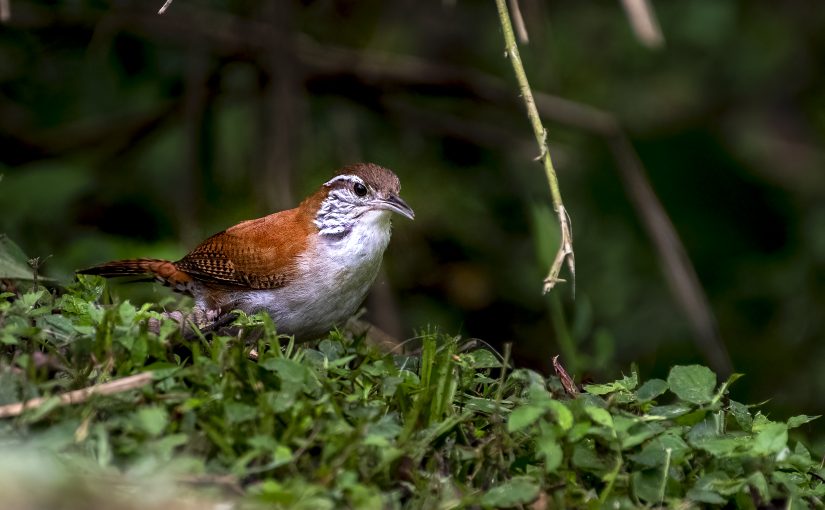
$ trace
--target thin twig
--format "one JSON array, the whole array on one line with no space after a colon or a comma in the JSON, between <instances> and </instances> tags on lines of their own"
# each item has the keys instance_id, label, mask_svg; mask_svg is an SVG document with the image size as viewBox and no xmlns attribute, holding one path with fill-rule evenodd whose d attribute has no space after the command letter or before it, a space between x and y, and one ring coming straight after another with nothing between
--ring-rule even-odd
<instances>
[{"instance_id":1,"label":"thin twig","mask_svg":"<svg viewBox=\"0 0 825 510\"><path fill-rule=\"evenodd\" d=\"M650 48L660 48L664 43L664 39L654 10L649 0L622 0L622 3L635 35L641 43Z\"/></svg>"},{"instance_id":2,"label":"thin twig","mask_svg":"<svg viewBox=\"0 0 825 510\"><path fill-rule=\"evenodd\" d=\"M538 158L542 161L550 188L553 206L559 221L561 234L560 246L553 264L544 282L544 293L549 292L557 283L565 281L559 278L562 265L566 261L575 285L575 265L572 246L572 234L567 214L562 201L558 181L547 142L547 132L542 123L535 102L519 53L505 0L496 0L506 48L506 55L510 58L519 86L520 92L526 105L528 114L540 152Z\"/></svg>"},{"instance_id":3,"label":"thin twig","mask_svg":"<svg viewBox=\"0 0 825 510\"><path fill-rule=\"evenodd\" d=\"M96 385L68 392L57 396L59 405L79 404L96 395L110 395L124 392L147 385L152 381L154 376L153 372L144 372L138 374ZM54 397L41 397L21 402L0 406L0 418L4 418L17 416L28 410L36 409Z\"/></svg>"},{"instance_id":4,"label":"thin twig","mask_svg":"<svg viewBox=\"0 0 825 510\"><path fill-rule=\"evenodd\" d=\"M161 15L165 13L165 12L171 4L173 0L166 0L162 7L159 9L158 14Z\"/></svg>"},{"instance_id":5,"label":"thin twig","mask_svg":"<svg viewBox=\"0 0 825 510\"><path fill-rule=\"evenodd\" d=\"M233 475L199 474L201 475L184 475L175 479L180 483L198 486L218 486L226 488L234 494L241 496L245 494L242 486L237 477Z\"/></svg>"},{"instance_id":6,"label":"thin twig","mask_svg":"<svg viewBox=\"0 0 825 510\"><path fill-rule=\"evenodd\" d=\"M518 0L509 0L510 11L512 12L512 16L515 29L519 39L519 42L524 45L529 44L529 37L521 11Z\"/></svg>"}]
</instances>

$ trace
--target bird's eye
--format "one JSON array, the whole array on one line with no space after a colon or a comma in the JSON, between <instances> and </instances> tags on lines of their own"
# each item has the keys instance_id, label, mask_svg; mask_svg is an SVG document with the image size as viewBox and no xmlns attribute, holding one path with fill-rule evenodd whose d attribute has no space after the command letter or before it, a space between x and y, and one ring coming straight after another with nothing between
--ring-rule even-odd
<instances>
[{"instance_id":1,"label":"bird's eye","mask_svg":"<svg viewBox=\"0 0 825 510\"><path fill-rule=\"evenodd\" d=\"M367 190L366 186L360 183L355 183L353 187L354 192L357 196L362 197L366 195L367 194Z\"/></svg>"}]
</instances>

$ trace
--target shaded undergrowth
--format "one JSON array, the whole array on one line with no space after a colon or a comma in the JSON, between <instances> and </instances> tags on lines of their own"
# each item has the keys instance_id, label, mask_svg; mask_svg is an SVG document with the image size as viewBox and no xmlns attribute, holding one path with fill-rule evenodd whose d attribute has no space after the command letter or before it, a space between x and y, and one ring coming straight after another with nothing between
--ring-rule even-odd
<instances>
[{"instance_id":1,"label":"shaded undergrowth","mask_svg":"<svg viewBox=\"0 0 825 510\"><path fill-rule=\"evenodd\" d=\"M136 488L152 473L174 487L172 499L179 498L183 487L208 501L228 501L235 505L298 508L600 507L625 508L668 506L736 505L745 508L823 506L825 470L801 442L789 440L789 431L814 419L803 415L779 421L730 398L729 387L736 375L720 385L712 371L700 366L674 366L666 380L639 381L635 372L610 384L586 386L580 396L569 398L556 377L546 378L529 370L507 367L495 352L468 349L460 339L435 333L423 334L419 351L411 355L380 352L361 339L335 331L318 343L301 346L278 334L267 316L241 317L239 335L184 340L175 322L165 321L148 305L138 308L127 302L101 304L105 282L86 277L59 296L43 288L22 294L4 293L0 301L0 405L47 397L21 414L0 419L0 438L5 458L44 459L50 480L37 480L38 491L24 491L28 478L0 461L6 491L24 502L53 497L67 503L73 490L83 490L85 504L104 491L109 508L125 493L130 505L157 494L158 489L108 492L113 480ZM110 395L92 395L66 406L56 395L144 372L153 373L151 383ZM150 318L162 320L159 333L150 332L145 323Z\"/></svg>"}]
</instances>

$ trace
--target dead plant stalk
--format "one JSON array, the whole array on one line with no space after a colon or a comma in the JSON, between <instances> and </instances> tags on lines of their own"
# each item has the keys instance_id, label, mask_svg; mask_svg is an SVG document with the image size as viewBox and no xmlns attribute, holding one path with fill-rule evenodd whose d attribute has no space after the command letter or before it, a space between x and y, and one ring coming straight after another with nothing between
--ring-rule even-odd
<instances>
[{"instance_id":1,"label":"dead plant stalk","mask_svg":"<svg viewBox=\"0 0 825 510\"><path fill-rule=\"evenodd\" d=\"M553 207L559 222L561 237L560 245L548 274L544 281L544 293L548 292L554 288L557 283L566 281L558 277L563 266L566 261L572 277L575 291L575 262L572 241L572 229L568 214L563 204L556 173L552 160L547 140L547 132L542 123L535 102L519 53L508 9L505 0L496 0L505 43L506 55L512 64L527 111L540 152L538 158L543 164L550 189Z\"/></svg>"}]
</instances>

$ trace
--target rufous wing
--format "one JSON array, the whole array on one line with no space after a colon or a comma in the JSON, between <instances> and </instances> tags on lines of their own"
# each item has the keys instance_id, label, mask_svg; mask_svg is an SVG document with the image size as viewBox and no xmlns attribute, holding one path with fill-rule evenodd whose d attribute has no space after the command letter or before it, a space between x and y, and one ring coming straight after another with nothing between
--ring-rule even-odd
<instances>
[{"instance_id":1,"label":"rufous wing","mask_svg":"<svg viewBox=\"0 0 825 510\"><path fill-rule=\"evenodd\" d=\"M297 208L238 224L205 240L190 253L175 263L175 267L191 276L195 280L210 284L258 289L274 289L288 284L297 274L299 257L307 249L313 226L311 220Z\"/></svg>"}]
</instances>

